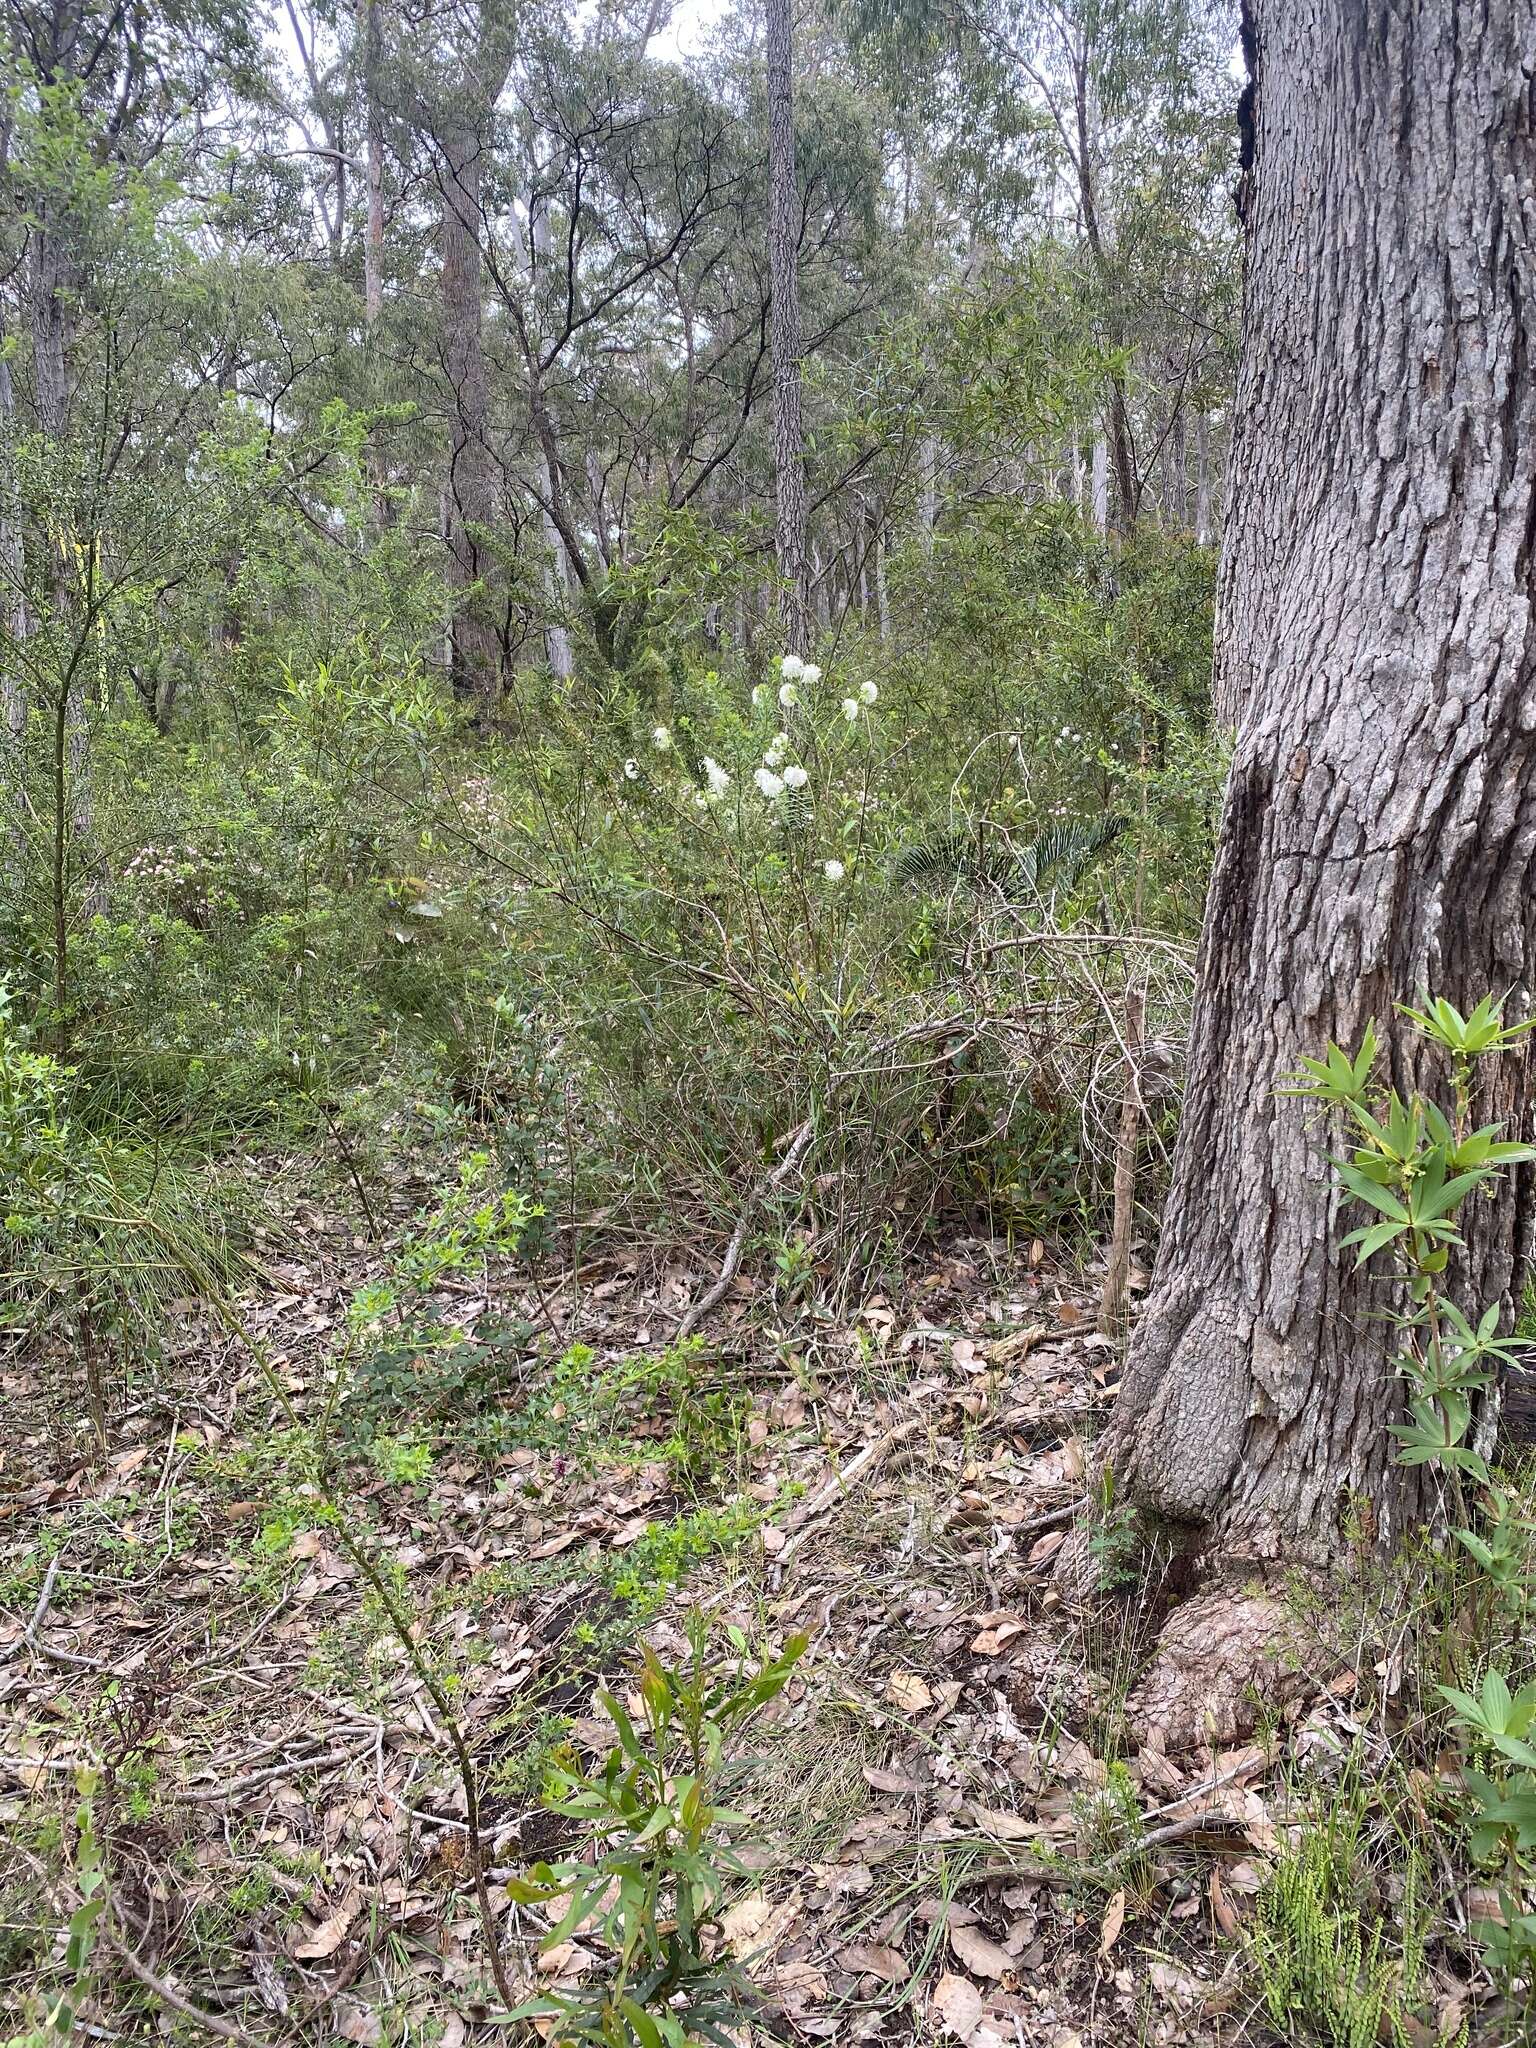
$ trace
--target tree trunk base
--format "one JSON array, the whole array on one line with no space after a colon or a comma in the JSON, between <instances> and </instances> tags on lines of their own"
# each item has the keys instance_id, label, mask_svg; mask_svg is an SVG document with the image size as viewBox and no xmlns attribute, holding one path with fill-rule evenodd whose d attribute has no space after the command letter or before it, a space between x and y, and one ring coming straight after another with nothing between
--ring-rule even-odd
<instances>
[{"instance_id":1,"label":"tree trunk base","mask_svg":"<svg viewBox=\"0 0 1536 2048\"><path fill-rule=\"evenodd\" d=\"M1207 1590L1174 1609L1161 1631L1154 1659L1127 1702L1128 1724L1141 1745L1165 1754L1226 1747L1245 1740L1264 1717L1293 1710L1318 1690L1317 1678L1309 1672L1300 1630L1285 1604L1268 1591L1226 1585Z\"/></svg>"}]
</instances>

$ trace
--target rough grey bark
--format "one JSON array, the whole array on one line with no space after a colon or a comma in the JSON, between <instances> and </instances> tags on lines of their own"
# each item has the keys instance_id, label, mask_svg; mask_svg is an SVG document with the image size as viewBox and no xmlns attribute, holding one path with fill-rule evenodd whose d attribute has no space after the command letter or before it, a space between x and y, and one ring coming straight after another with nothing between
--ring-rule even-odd
<instances>
[{"instance_id":1,"label":"rough grey bark","mask_svg":"<svg viewBox=\"0 0 1536 2048\"><path fill-rule=\"evenodd\" d=\"M1352 1271L1314 1117L1274 1092L1302 1053L1356 1041L1368 1018L1386 1035L1399 1085L1414 1083L1420 1058L1392 1008L1428 988L1460 1003L1514 989L1511 1014L1528 1012L1536 921L1536 629L1532 616L1532 544L1536 522L1536 124L1525 0L1493 0L1475 13L1426 0L1367 10L1348 0L1255 0L1249 42L1256 55L1244 327L1217 632L1216 700L1237 734L1202 945L1187 1102L1151 1301L1134 1340L1109 1452L1139 1500L1256 1556L1335 1553L1345 1501L1368 1499L1384 1535L1430 1504L1390 1459L1387 1425L1397 1404L1381 1278ZM1465 1282L1469 1300L1512 1299L1531 1247L1532 1191L1525 1181L1472 1212ZM1485 1087L1480 1113L1531 1135L1530 1065L1505 1063Z\"/></svg>"},{"instance_id":2,"label":"rough grey bark","mask_svg":"<svg viewBox=\"0 0 1536 2048\"><path fill-rule=\"evenodd\" d=\"M770 338L773 373L777 564L782 583L781 616L789 649L804 652L809 644L804 447L801 405L801 345L798 266L801 221L795 170L792 69L792 0L766 0L766 63L769 122L769 198Z\"/></svg>"},{"instance_id":3,"label":"rough grey bark","mask_svg":"<svg viewBox=\"0 0 1536 2048\"><path fill-rule=\"evenodd\" d=\"M27 721L27 695L22 672L13 648L26 637L27 625L21 509L9 444L14 427L14 391L8 354L4 351L5 329L0 319L0 708L11 749L7 756L8 769L14 768L17 793L20 787L19 743Z\"/></svg>"}]
</instances>

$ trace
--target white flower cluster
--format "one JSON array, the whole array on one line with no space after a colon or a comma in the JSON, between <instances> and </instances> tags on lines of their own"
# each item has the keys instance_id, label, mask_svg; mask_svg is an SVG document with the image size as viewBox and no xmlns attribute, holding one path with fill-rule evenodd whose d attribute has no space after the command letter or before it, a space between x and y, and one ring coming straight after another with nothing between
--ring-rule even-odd
<instances>
[{"instance_id":1,"label":"white flower cluster","mask_svg":"<svg viewBox=\"0 0 1536 2048\"><path fill-rule=\"evenodd\" d=\"M820 666L806 662L796 655L787 653L780 661L781 684L778 691L778 702L786 709L800 704L800 687L813 688L820 680L823 672ZM754 691L754 702L759 701Z\"/></svg>"},{"instance_id":2,"label":"white flower cluster","mask_svg":"<svg viewBox=\"0 0 1536 2048\"><path fill-rule=\"evenodd\" d=\"M857 695L846 697L842 700L841 707L843 715L850 725L856 722L862 710L875 704L879 695L878 686L871 681L867 681L860 685Z\"/></svg>"},{"instance_id":3,"label":"white flower cluster","mask_svg":"<svg viewBox=\"0 0 1536 2048\"><path fill-rule=\"evenodd\" d=\"M180 847L150 845L140 848L122 868L122 879L137 884L142 891L155 884L164 885L168 896L184 915L210 916L216 909L221 882L217 854L211 859L191 844ZM264 879L264 869L252 863L244 871L253 879Z\"/></svg>"},{"instance_id":4,"label":"white flower cluster","mask_svg":"<svg viewBox=\"0 0 1536 2048\"><path fill-rule=\"evenodd\" d=\"M653 746L657 751L665 753L671 749L672 743L672 737L668 728L664 725L659 725L654 728L651 737Z\"/></svg>"},{"instance_id":5,"label":"white flower cluster","mask_svg":"<svg viewBox=\"0 0 1536 2048\"><path fill-rule=\"evenodd\" d=\"M1081 745L1084 737L1081 732L1069 726L1063 726L1055 742L1058 748L1064 745L1072 744Z\"/></svg>"}]
</instances>

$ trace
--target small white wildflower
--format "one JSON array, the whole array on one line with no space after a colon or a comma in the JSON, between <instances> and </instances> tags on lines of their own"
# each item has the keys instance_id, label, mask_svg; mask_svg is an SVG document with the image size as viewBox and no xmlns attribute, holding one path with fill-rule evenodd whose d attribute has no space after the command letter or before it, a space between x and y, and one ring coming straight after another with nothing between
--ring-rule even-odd
<instances>
[{"instance_id":1,"label":"small white wildflower","mask_svg":"<svg viewBox=\"0 0 1536 2048\"><path fill-rule=\"evenodd\" d=\"M630 757L623 763L623 771L626 779L633 781L638 778L640 772L637 761Z\"/></svg>"},{"instance_id":2,"label":"small white wildflower","mask_svg":"<svg viewBox=\"0 0 1536 2048\"><path fill-rule=\"evenodd\" d=\"M807 770L802 765L792 764L783 769L783 781L786 787L793 789L801 789L807 785L809 778Z\"/></svg>"},{"instance_id":3,"label":"small white wildflower","mask_svg":"<svg viewBox=\"0 0 1536 2048\"><path fill-rule=\"evenodd\" d=\"M783 679L788 682L795 682L803 679L806 673L806 667L802 660L792 652L782 658L780 664L780 672Z\"/></svg>"},{"instance_id":4,"label":"small white wildflower","mask_svg":"<svg viewBox=\"0 0 1536 2048\"><path fill-rule=\"evenodd\" d=\"M754 781L764 798L771 801L782 795L786 785L783 779L767 767L758 767L754 773Z\"/></svg>"},{"instance_id":5,"label":"small white wildflower","mask_svg":"<svg viewBox=\"0 0 1536 2048\"><path fill-rule=\"evenodd\" d=\"M801 667L800 681L808 687L812 687L820 681L823 671L820 666L804 662Z\"/></svg>"},{"instance_id":6,"label":"small white wildflower","mask_svg":"<svg viewBox=\"0 0 1536 2048\"><path fill-rule=\"evenodd\" d=\"M657 725L651 735L653 747L658 751L665 752L672 747L672 737L668 728L664 725Z\"/></svg>"},{"instance_id":7,"label":"small white wildflower","mask_svg":"<svg viewBox=\"0 0 1536 2048\"><path fill-rule=\"evenodd\" d=\"M751 702L754 710L761 709L766 698L766 685L759 684L752 687L751 694Z\"/></svg>"},{"instance_id":8,"label":"small white wildflower","mask_svg":"<svg viewBox=\"0 0 1536 2048\"><path fill-rule=\"evenodd\" d=\"M1071 727L1065 725L1061 730L1060 735L1060 739L1065 742L1070 740L1072 737Z\"/></svg>"},{"instance_id":9,"label":"small white wildflower","mask_svg":"<svg viewBox=\"0 0 1536 2048\"><path fill-rule=\"evenodd\" d=\"M879 693L878 686L872 681L865 681L859 687L859 696L864 705L871 706L878 701Z\"/></svg>"},{"instance_id":10,"label":"small white wildflower","mask_svg":"<svg viewBox=\"0 0 1536 2048\"><path fill-rule=\"evenodd\" d=\"M823 872L827 881L834 884L844 879L845 871L844 864L832 857L823 863Z\"/></svg>"},{"instance_id":11,"label":"small white wildflower","mask_svg":"<svg viewBox=\"0 0 1536 2048\"><path fill-rule=\"evenodd\" d=\"M850 725L856 722L860 713L861 706L858 700L852 697L845 697L841 703L842 714Z\"/></svg>"},{"instance_id":12,"label":"small white wildflower","mask_svg":"<svg viewBox=\"0 0 1536 2048\"><path fill-rule=\"evenodd\" d=\"M702 764L710 796L717 798L723 796L729 788L731 777L712 757L705 756Z\"/></svg>"},{"instance_id":13,"label":"small white wildflower","mask_svg":"<svg viewBox=\"0 0 1536 2048\"><path fill-rule=\"evenodd\" d=\"M788 749L789 743L787 734L781 731L777 733L764 754L763 759L768 768L776 769L780 766Z\"/></svg>"},{"instance_id":14,"label":"small white wildflower","mask_svg":"<svg viewBox=\"0 0 1536 2048\"><path fill-rule=\"evenodd\" d=\"M778 701L782 708L791 708L799 703L799 691L794 681L788 681L782 684L778 692Z\"/></svg>"}]
</instances>

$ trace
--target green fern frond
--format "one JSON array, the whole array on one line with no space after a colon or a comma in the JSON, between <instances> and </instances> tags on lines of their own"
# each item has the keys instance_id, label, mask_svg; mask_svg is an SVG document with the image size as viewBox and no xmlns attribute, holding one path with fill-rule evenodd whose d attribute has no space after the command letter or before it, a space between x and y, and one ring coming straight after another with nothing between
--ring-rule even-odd
<instances>
[{"instance_id":1,"label":"green fern frond","mask_svg":"<svg viewBox=\"0 0 1536 2048\"><path fill-rule=\"evenodd\" d=\"M1099 820L1061 820L1052 824L1018 854L989 844L983 834L952 831L903 850L894 865L894 878L901 883L938 893L961 886L980 894L997 894L1009 901L1022 901L1039 892L1048 881L1069 890L1126 829L1127 819L1112 815Z\"/></svg>"}]
</instances>

